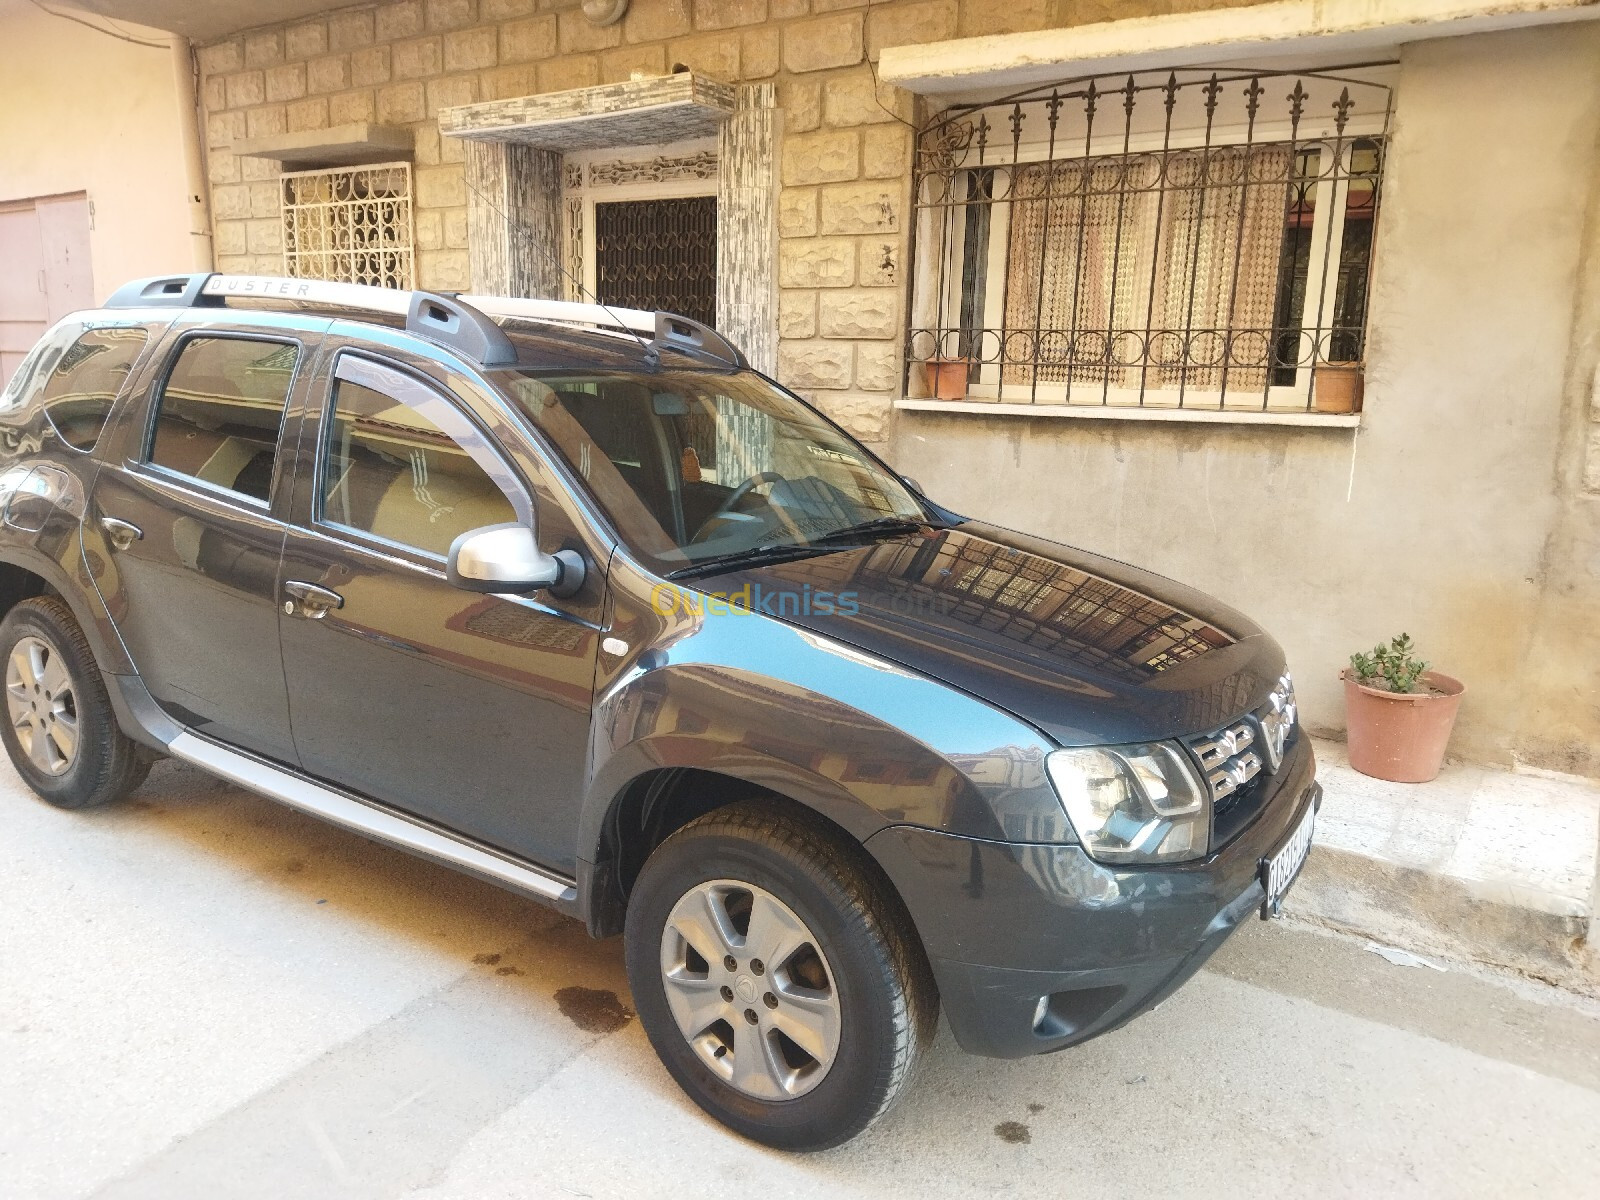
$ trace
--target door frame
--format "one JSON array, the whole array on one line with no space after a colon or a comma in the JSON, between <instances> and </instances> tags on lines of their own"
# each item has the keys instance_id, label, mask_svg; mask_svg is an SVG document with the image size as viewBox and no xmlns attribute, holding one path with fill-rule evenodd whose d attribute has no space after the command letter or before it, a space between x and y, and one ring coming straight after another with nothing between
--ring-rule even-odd
<instances>
[{"instance_id":1,"label":"door frame","mask_svg":"<svg viewBox=\"0 0 1600 1200\"><path fill-rule=\"evenodd\" d=\"M588 296L597 295L597 259L595 243L595 204L603 203L719 196L720 172L716 138L702 138L654 146L604 149L570 152L564 158L564 192L568 269L580 278ZM635 177L624 180L608 178L619 174ZM719 204L718 235L720 240L722 219Z\"/></svg>"}]
</instances>

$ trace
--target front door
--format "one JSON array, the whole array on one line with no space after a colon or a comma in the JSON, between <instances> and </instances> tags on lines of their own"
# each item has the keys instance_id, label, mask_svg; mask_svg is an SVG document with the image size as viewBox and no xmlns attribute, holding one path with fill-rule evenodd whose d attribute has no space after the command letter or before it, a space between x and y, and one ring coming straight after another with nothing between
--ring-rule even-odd
<instances>
[{"instance_id":1,"label":"front door","mask_svg":"<svg viewBox=\"0 0 1600 1200\"><path fill-rule=\"evenodd\" d=\"M108 565L100 577L104 599L139 674L159 704L178 721L201 733L289 763L295 759L278 640L276 573L287 524L274 513L274 500L287 505L288 459L279 445L287 402L308 347L304 337L266 327L223 333L198 331L182 336L151 389L152 419L138 429L123 459L98 474L86 525L86 550Z\"/></svg>"},{"instance_id":2,"label":"front door","mask_svg":"<svg viewBox=\"0 0 1600 1200\"><path fill-rule=\"evenodd\" d=\"M296 743L305 770L513 854L572 874L586 756L601 585L598 580L572 601L480 594L452 587L444 572L453 539L472 528L533 518L528 484L484 435L468 404L419 373L347 349L336 357L323 404L307 417L304 446L316 445L316 466L296 493L294 525L284 554L284 586L301 594L293 613L282 618L282 643Z\"/></svg>"}]
</instances>

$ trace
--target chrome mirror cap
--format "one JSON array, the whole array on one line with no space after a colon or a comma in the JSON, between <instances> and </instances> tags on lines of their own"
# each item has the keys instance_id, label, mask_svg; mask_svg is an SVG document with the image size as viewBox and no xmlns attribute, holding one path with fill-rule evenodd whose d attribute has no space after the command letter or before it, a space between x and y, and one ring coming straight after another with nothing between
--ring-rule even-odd
<instances>
[{"instance_id":1,"label":"chrome mirror cap","mask_svg":"<svg viewBox=\"0 0 1600 1200\"><path fill-rule=\"evenodd\" d=\"M582 556L567 549L550 556L540 550L533 530L517 522L481 527L461 534L452 542L447 561L447 578L452 585L468 590L490 593L516 593L550 589L558 594L570 595L582 585L584 571Z\"/></svg>"}]
</instances>

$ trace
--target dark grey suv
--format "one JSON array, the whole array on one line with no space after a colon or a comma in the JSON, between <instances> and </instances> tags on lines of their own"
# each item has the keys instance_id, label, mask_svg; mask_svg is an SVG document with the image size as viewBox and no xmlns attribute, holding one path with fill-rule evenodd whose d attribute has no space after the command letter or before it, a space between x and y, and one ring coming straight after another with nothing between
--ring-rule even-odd
<instances>
[{"instance_id":1,"label":"dark grey suv","mask_svg":"<svg viewBox=\"0 0 1600 1200\"><path fill-rule=\"evenodd\" d=\"M167 754L307 812L525 892L582 920L596 937L621 933L637 1013L669 1072L700 1106L740 1133L781 1148L816 1149L851 1138L892 1104L943 1009L960 1045L980 1055L1015 1056L1058 1050L1128 1022L1182 984L1246 916L1273 913L1307 853L1320 793L1280 648L1255 625L1203 595L1126 565L959 517L932 502L807 404L756 372L716 332L674 316L541 301L461 298L270 278L193 275L137 282L50 330L7 385L0 403L0 603L10 758L35 792L64 809L104 804L137 787L153 758Z\"/></svg>"}]
</instances>

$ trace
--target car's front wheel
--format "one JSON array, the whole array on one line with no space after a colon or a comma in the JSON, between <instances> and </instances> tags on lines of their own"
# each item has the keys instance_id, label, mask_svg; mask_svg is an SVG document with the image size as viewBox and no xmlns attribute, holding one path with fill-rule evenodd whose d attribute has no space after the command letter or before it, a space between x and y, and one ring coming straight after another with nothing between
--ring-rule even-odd
<instances>
[{"instance_id":1,"label":"car's front wheel","mask_svg":"<svg viewBox=\"0 0 1600 1200\"><path fill-rule=\"evenodd\" d=\"M811 821L764 802L749 802L717 810L676 831L651 855L632 891L626 925L626 960L635 1004L649 1038L672 1076L699 1106L738 1133L780 1149L813 1150L836 1145L857 1134L891 1107L936 1023L937 997L923 954L898 904L866 865L860 846Z\"/></svg>"},{"instance_id":2,"label":"car's front wheel","mask_svg":"<svg viewBox=\"0 0 1600 1200\"><path fill-rule=\"evenodd\" d=\"M64 601L43 595L19 602L0 623L0 659L4 664L6 718L0 736L19 775L41 798L61 808L78 809L109 803L135 789L149 771L149 758L119 729L102 677L84 635Z\"/></svg>"}]
</instances>

